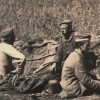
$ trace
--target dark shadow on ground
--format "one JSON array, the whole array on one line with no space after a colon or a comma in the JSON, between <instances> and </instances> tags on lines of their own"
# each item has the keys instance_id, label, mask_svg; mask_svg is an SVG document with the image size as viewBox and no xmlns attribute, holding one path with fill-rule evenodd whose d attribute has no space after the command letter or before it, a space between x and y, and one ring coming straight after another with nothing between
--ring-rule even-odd
<instances>
[{"instance_id":1,"label":"dark shadow on ground","mask_svg":"<svg viewBox=\"0 0 100 100\"><path fill-rule=\"evenodd\" d=\"M0 100L67 100L65 99L61 99L60 97L54 96L39 96L41 95L36 96L33 94L21 94L14 91L4 91L0 92ZM100 100L100 95L92 94L94 95L80 97L79 98L67 99L68 100Z\"/></svg>"}]
</instances>

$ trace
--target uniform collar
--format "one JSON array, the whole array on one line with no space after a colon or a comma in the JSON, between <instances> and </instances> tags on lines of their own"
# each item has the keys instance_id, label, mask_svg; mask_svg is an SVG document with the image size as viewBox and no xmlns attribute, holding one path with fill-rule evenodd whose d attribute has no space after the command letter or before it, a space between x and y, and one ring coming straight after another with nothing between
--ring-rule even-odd
<instances>
[{"instance_id":1,"label":"uniform collar","mask_svg":"<svg viewBox=\"0 0 100 100\"><path fill-rule=\"evenodd\" d=\"M69 38L70 39L65 39L67 38L62 35L61 34L61 38L65 41L68 42L72 41L73 37L74 37L74 33L72 32Z\"/></svg>"},{"instance_id":2,"label":"uniform collar","mask_svg":"<svg viewBox=\"0 0 100 100\"><path fill-rule=\"evenodd\" d=\"M68 40L67 41L69 42L73 39L74 35L74 33L72 32Z\"/></svg>"},{"instance_id":3,"label":"uniform collar","mask_svg":"<svg viewBox=\"0 0 100 100\"><path fill-rule=\"evenodd\" d=\"M75 49L75 52L81 56L83 56L83 55L80 49Z\"/></svg>"},{"instance_id":4,"label":"uniform collar","mask_svg":"<svg viewBox=\"0 0 100 100\"><path fill-rule=\"evenodd\" d=\"M85 59L85 57L86 59L88 54L86 54L86 55L82 53L81 49L79 48L80 49L75 49L75 52L81 56L81 57Z\"/></svg>"}]
</instances>

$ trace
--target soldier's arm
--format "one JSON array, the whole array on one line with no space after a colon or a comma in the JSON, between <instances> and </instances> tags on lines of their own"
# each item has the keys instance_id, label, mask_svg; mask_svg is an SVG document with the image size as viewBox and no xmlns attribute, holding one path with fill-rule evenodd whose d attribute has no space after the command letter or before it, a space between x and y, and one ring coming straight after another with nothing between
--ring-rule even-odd
<instances>
[{"instance_id":1,"label":"soldier's arm","mask_svg":"<svg viewBox=\"0 0 100 100\"><path fill-rule=\"evenodd\" d=\"M57 50L57 52L54 59L54 62L57 63L61 62L63 57L63 49L62 42L62 38L60 38L59 43Z\"/></svg>"},{"instance_id":2,"label":"soldier's arm","mask_svg":"<svg viewBox=\"0 0 100 100\"><path fill-rule=\"evenodd\" d=\"M13 47L13 46L6 44L7 45L3 46L2 51L7 55L15 59L20 59L21 62L21 59L25 59L25 56L20 52Z\"/></svg>"},{"instance_id":3,"label":"soldier's arm","mask_svg":"<svg viewBox=\"0 0 100 100\"><path fill-rule=\"evenodd\" d=\"M45 46L49 43L52 43L52 41L43 40L45 41L42 43L36 43L32 45L32 47L36 47L36 48Z\"/></svg>"},{"instance_id":4,"label":"soldier's arm","mask_svg":"<svg viewBox=\"0 0 100 100\"><path fill-rule=\"evenodd\" d=\"M10 45L5 45L3 49L3 52L7 55L11 57L16 60L17 64L18 62L18 67L15 69L18 71L22 71L24 66L25 60L25 56L20 52Z\"/></svg>"},{"instance_id":5,"label":"soldier's arm","mask_svg":"<svg viewBox=\"0 0 100 100\"><path fill-rule=\"evenodd\" d=\"M39 48L45 46L49 43L52 43L48 41L47 42L41 43L29 44L25 44L24 47L23 45L21 49L23 50L29 48Z\"/></svg>"},{"instance_id":6,"label":"soldier's arm","mask_svg":"<svg viewBox=\"0 0 100 100\"><path fill-rule=\"evenodd\" d=\"M32 48L37 48L42 47L46 45L46 43L40 43L42 44L37 43L30 46L34 47Z\"/></svg>"},{"instance_id":7,"label":"soldier's arm","mask_svg":"<svg viewBox=\"0 0 100 100\"><path fill-rule=\"evenodd\" d=\"M77 63L79 64L76 64L75 70L76 76L77 76L79 80L84 86L89 87L96 90L100 90L100 81L94 80L92 78L90 74L89 75L89 71L88 73L85 67L86 66L82 66L84 65Z\"/></svg>"}]
</instances>

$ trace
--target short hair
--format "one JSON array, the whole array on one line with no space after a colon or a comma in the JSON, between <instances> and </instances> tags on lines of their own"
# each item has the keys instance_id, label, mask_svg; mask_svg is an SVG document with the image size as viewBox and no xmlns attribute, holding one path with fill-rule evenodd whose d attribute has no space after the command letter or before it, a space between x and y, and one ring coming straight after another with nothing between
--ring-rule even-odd
<instances>
[{"instance_id":1,"label":"short hair","mask_svg":"<svg viewBox=\"0 0 100 100\"><path fill-rule=\"evenodd\" d=\"M7 28L3 30L2 30L0 34L0 37L6 37L13 34L13 29L11 28Z\"/></svg>"},{"instance_id":2,"label":"short hair","mask_svg":"<svg viewBox=\"0 0 100 100\"><path fill-rule=\"evenodd\" d=\"M1 30L0 37L3 38L4 38L4 42L6 42L12 44L13 44L15 40L15 36L14 32L12 28L8 28L4 29L2 32Z\"/></svg>"}]
</instances>

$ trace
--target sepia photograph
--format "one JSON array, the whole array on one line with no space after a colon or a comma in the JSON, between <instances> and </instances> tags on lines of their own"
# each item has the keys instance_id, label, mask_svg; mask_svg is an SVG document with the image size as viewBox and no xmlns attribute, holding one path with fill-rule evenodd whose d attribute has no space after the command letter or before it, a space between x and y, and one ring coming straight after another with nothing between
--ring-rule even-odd
<instances>
[{"instance_id":1,"label":"sepia photograph","mask_svg":"<svg viewBox=\"0 0 100 100\"><path fill-rule=\"evenodd\" d=\"M0 100L100 100L100 23L100 0L0 0Z\"/></svg>"}]
</instances>

